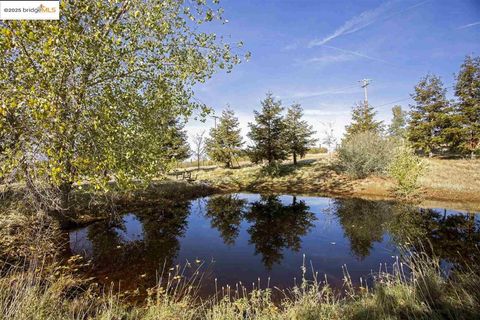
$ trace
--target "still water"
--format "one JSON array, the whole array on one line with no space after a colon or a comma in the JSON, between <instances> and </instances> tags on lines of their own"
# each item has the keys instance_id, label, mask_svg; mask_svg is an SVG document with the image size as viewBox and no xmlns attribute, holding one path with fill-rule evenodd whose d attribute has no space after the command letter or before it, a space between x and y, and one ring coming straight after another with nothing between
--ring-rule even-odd
<instances>
[{"instance_id":1,"label":"still water","mask_svg":"<svg viewBox=\"0 0 480 320\"><path fill-rule=\"evenodd\" d=\"M125 289L152 287L156 282L160 271L179 265L190 265L192 270L200 264L203 276L201 293L207 295L215 291L215 278L219 287L227 284L234 285L239 282L248 287L261 281L260 286L265 287L269 278L270 287L291 287L296 279L300 279L302 262L305 253L308 270L312 268L321 276L326 275L329 283L334 287L341 288L343 275L342 266L346 266L353 281L357 283L361 277L368 280L381 264L391 265L395 260L400 246L413 247L418 239L422 239L422 248L427 247L451 266L479 257L480 233L480 216L476 214L439 209L420 209L392 202L293 196L287 195L277 196L254 194L228 194L197 199L188 202L145 208L125 213L113 219L96 223L70 233L70 254L79 254L92 261L91 273L101 281L119 283Z\"/></svg>"}]
</instances>

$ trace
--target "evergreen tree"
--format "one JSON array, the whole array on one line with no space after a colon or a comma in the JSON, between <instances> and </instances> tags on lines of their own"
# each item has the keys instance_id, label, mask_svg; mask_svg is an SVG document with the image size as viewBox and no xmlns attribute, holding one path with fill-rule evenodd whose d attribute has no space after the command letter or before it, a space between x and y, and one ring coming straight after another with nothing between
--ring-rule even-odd
<instances>
[{"instance_id":1,"label":"evergreen tree","mask_svg":"<svg viewBox=\"0 0 480 320\"><path fill-rule=\"evenodd\" d=\"M206 150L208 155L212 160L224 163L227 168L230 168L233 164L233 162L240 153L243 143L238 118L234 116L234 111L228 108L222 112L218 126L218 127L210 129L210 136L206 142Z\"/></svg>"},{"instance_id":2,"label":"evergreen tree","mask_svg":"<svg viewBox=\"0 0 480 320\"><path fill-rule=\"evenodd\" d=\"M375 121L376 112L373 107L365 103L357 103L352 112L352 121L350 125L346 126L346 139L358 133L366 132L368 131L376 133L380 133L383 128L383 123L380 121Z\"/></svg>"},{"instance_id":3,"label":"evergreen tree","mask_svg":"<svg viewBox=\"0 0 480 320\"><path fill-rule=\"evenodd\" d=\"M184 124L177 120L171 124L170 131L169 140L166 144L166 146L170 152L170 157L180 162L185 160L190 157L191 153L190 147L188 141L187 133L184 129Z\"/></svg>"},{"instance_id":4,"label":"evergreen tree","mask_svg":"<svg viewBox=\"0 0 480 320\"><path fill-rule=\"evenodd\" d=\"M480 57L475 57L467 56L461 67L460 72L457 77L457 82L455 88L455 93L459 100L458 104L456 106L456 114L459 122L460 138L460 146L461 150L470 153L471 158L475 158L475 153L480 147Z\"/></svg>"},{"instance_id":5,"label":"evergreen tree","mask_svg":"<svg viewBox=\"0 0 480 320\"><path fill-rule=\"evenodd\" d=\"M307 151L316 143L317 139L311 137L317 132L314 131L312 126L308 124L308 122L302 119L303 115L303 111L300 104L294 104L288 109L287 114L285 118L285 137L289 152L292 154L294 164L297 164L297 156L304 157Z\"/></svg>"},{"instance_id":6,"label":"evergreen tree","mask_svg":"<svg viewBox=\"0 0 480 320\"><path fill-rule=\"evenodd\" d=\"M392 137L404 139L406 135L406 128L407 118L406 120L407 112L401 109L403 108L399 105L395 105L392 109L393 118L388 130L389 135Z\"/></svg>"},{"instance_id":7,"label":"evergreen tree","mask_svg":"<svg viewBox=\"0 0 480 320\"><path fill-rule=\"evenodd\" d=\"M262 106L262 112L254 111L255 119L255 123L249 123L250 131L247 136L252 140L254 145L249 148L249 154L252 162L257 163L267 159L269 166L277 161L281 161L287 159L287 150L284 139L285 125L283 118L281 115L283 108L280 101L276 100L271 93L268 93L265 99L261 102Z\"/></svg>"},{"instance_id":8,"label":"evergreen tree","mask_svg":"<svg viewBox=\"0 0 480 320\"><path fill-rule=\"evenodd\" d=\"M410 118L407 133L408 138L414 148L432 157L434 152L438 152L445 148L450 147L452 139L449 138L449 129L451 129L450 123L452 120L450 102L445 98L446 91L440 78L434 75L426 75L415 87L415 93L411 95L416 104L411 105Z\"/></svg>"}]
</instances>

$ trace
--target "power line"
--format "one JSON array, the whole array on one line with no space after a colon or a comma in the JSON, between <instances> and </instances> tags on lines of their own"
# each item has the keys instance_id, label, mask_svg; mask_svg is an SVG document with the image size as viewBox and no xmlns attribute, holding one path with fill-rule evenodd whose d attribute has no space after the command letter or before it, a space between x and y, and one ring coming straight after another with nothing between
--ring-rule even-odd
<instances>
[{"instance_id":1,"label":"power line","mask_svg":"<svg viewBox=\"0 0 480 320\"><path fill-rule=\"evenodd\" d=\"M400 99L386 103L379 105L373 107L378 108L385 106L400 102L412 99L413 98L410 97L406 98ZM450 89L455 87L456 85L455 84L445 87L445 89Z\"/></svg>"}]
</instances>

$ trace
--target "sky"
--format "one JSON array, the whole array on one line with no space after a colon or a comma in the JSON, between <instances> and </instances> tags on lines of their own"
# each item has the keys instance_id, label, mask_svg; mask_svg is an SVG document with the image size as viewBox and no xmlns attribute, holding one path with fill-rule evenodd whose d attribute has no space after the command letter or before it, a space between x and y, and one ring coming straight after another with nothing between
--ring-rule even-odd
<instances>
[{"instance_id":1,"label":"sky","mask_svg":"<svg viewBox=\"0 0 480 320\"><path fill-rule=\"evenodd\" d=\"M377 110L377 118L388 124L391 118L391 109L396 103L408 110L410 96L416 83L428 73L439 75L448 88L454 83L454 77L466 55L480 55L480 0L273 0L222 0L220 5L225 9L224 16L228 20L228 24L211 27L211 31L226 36L227 40L244 42L244 49L237 52L251 51L251 59L234 67L231 73L219 72L204 84L195 86L195 98L211 107L218 116L228 104L234 110L240 121L243 136L248 133L248 122L254 121L253 110L261 110L260 102L269 91L287 107L296 101L304 107L305 118L317 132L316 137L321 141L329 125L333 126L336 137L340 139L350 119L351 110L355 103L363 100L363 91L358 80L366 78L371 80L368 90L369 103ZM209 118L204 122L191 119L186 126L189 136L208 130L213 126L213 119ZM452 89L448 89L449 98L453 98Z\"/></svg>"}]
</instances>

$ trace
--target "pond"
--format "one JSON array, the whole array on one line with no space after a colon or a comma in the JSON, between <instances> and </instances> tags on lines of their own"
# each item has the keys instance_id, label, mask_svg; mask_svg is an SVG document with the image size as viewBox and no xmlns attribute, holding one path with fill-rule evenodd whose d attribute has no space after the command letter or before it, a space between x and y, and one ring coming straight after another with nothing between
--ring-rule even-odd
<instances>
[{"instance_id":1,"label":"pond","mask_svg":"<svg viewBox=\"0 0 480 320\"><path fill-rule=\"evenodd\" d=\"M314 269L323 279L325 274L330 285L341 289L343 274L342 266L346 266L353 282L358 284L360 278L369 280L373 272L377 272L381 264L391 266L399 252L398 248L415 246L413 239L422 239L422 248L428 247L449 266L479 258L480 230L480 218L478 214L440 209L421 209L393 202L282 195L278 196L243 193L211 196L173 205L160 205L128 212L108 221L97 222L87 227L69 232L71 254L79 254L92 261L90 273L105 283L115 282L124 289L147 288L155 285L162 270L169 272L177 265L184 267L187 278L199 265L203 278L201 282L201 295L211 295L216 289L227 284L233 286L240 282L248 288L254 286L266 286L283 288L290 287L302 277L301 269L304 253L308 269Z\"/></svg>"}]
</instances>

